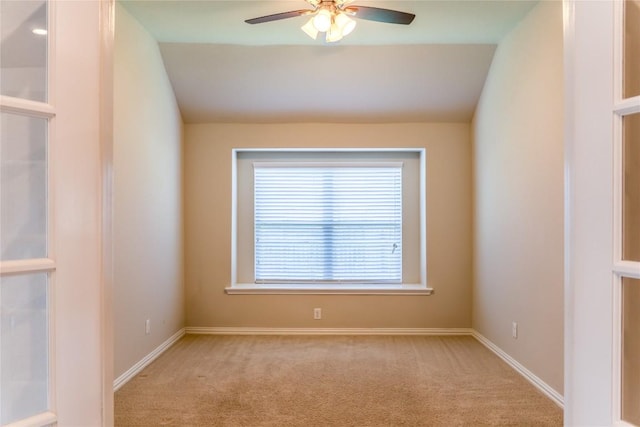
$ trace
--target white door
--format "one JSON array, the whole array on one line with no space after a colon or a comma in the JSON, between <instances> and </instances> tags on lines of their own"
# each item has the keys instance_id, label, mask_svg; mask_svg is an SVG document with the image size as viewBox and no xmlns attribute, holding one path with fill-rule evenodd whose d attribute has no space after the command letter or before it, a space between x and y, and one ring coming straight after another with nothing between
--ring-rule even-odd
<instances>
[{"instance_id":1,"label":"white door","mask_svg":"<svg viewBox=\"0 0 640 427\"><path fill-rule=\"evenodd\" d=\"M109 86L101 83L102 67L108 68L109 32L101 25L110 19L111 2L23 1L0 0L0 311L0 425L100 425L110 420L109 336L103 313L108 313L109 289L105 280L109 256L105 257L102 196L105 179L105 159L109 144L108 135L100 130L108 128L100 95L110 97Z\"/></svg>"},{"instance_id":2,"label":"white door","mask_svg":"<svg viewBox=\"0 0 640 427\"><path fill-rule=\"evenodd\" d=\"M614 322L613 359L614 363L613 416L615 424L640 426L640 0L628 0L616 4L615 12L614 79L614 137L613 141L614 151L614 295L613 308Z\"/></svg>"},{"instance_id":3,"label":"white door","mask_svg":"<svg viewBox=\"0 0 640 427\"><path fill-rule=\"evenodd\" d=\"M640 163L640 87L637 80L640 73L638 64L640 19L639 0L625 0L592 2L568 0L565 4L566 142L566 198L565 391L565 425L577 426L640 425L637 410L640 406L640 318L637 314L640 310L640 257L638 252L640 241Z\"/></svg>"}]
</instances>

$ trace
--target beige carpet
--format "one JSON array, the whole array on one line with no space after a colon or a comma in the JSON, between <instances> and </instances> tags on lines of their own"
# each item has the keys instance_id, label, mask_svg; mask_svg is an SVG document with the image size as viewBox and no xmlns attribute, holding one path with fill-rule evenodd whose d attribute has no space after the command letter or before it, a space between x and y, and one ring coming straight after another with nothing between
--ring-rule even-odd
<instances>
[{"instance_id":1,"label":"beige carpet","mask_svg":"<svg viewBox=\"0 0 640 427\"><path fill-rule=\"evenodd\" d=\"M478 426L485 425L508 426L562 426L562 410L472 337L387 336L222 336L187 335L115 394L115 426Z\"/></svg>"}]
</instances>

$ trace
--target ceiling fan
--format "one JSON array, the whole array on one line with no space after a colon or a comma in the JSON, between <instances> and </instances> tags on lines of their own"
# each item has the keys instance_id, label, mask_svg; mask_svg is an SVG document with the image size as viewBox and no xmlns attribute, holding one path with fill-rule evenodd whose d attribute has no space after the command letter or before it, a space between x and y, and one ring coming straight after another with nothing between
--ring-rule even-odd
<instances>
[{"instance_id":1,"label":"ceiling fan","mask_svg":"<svg viewBox=\"0 0 640 427\"><path fill-rule=\"evenodd\" d=\"M414 19L414 14L393 10L366 6L348 5L351 0L306 0L313 8L280 13L244 20L250 24L256 24L274 21L301 16L312 16L301 28L304 32L315 40L319 33L325 33L325 40L330 43L338 41L353 31L356 25L355 18L386 23L409 25Z\"/></svg>"}]
</instances>

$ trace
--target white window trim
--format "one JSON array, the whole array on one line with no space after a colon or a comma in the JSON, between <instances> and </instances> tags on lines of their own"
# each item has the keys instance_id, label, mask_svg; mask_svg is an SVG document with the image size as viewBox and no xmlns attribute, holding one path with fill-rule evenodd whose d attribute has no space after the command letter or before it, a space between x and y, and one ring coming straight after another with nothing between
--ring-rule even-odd
<instances>
[{"instance_id":1,"label":"white window trim","mask_svg":"<svg viewBox=\"0 0 640 427\"><path fill-rule=\"evenodd\" d=\"M412 285L408 284L394 285L334 285L290 284L267 285L245 284L236 284L236 285L225 288L225 292L230 295L251 294L279 295L302 294L321 294L336 295L341 294L358 295L432 295L433 289L418 284Z\"/></svg>"},{"instance_id":2,"label":"white window trim","mask_svg":"<svg viewBox=\"0 0 640 427\"><path fill-rule=\"evenodd\" d=\"M260 295L287 294L328 294L335 295L339 294L362 295L430 295L435 291L427 286L426 255L426 167L425 148L383 148L357 149L353 148L337 149L308 149L298 148L274 149L260 148L256 149L246 148L244 149L232 149L232 186L231 245L231 285L225 288L226 293L232 295L255 294ZM326 284L269 284L237 283L238 253L237 233L238 229L238 185L237 170L238 154L246 152L280 152L284 153L297 152L315 153L356 152L404 152L415 153L419 154L420 174L419 202L420 216L420 283L406 283L395 285L370 285L364 284L339 286Z\"/></svg>"}]
</instances>

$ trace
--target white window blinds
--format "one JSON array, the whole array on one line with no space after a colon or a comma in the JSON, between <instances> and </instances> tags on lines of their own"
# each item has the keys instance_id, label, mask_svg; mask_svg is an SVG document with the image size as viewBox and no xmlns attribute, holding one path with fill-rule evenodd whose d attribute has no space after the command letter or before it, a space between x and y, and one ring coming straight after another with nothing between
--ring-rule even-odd
<instances>
[{"instance_id":1,"label":"white window blinds","mask_svg":"<svg viewBox=\"0 0 640 427\"><path fill-rule=\"evenodd\" d=\"M256 162L254 167L255 283L362 283L397 284L402 282L402 162L364 163L278 163Z\"/></svg>"}]
</instances>

